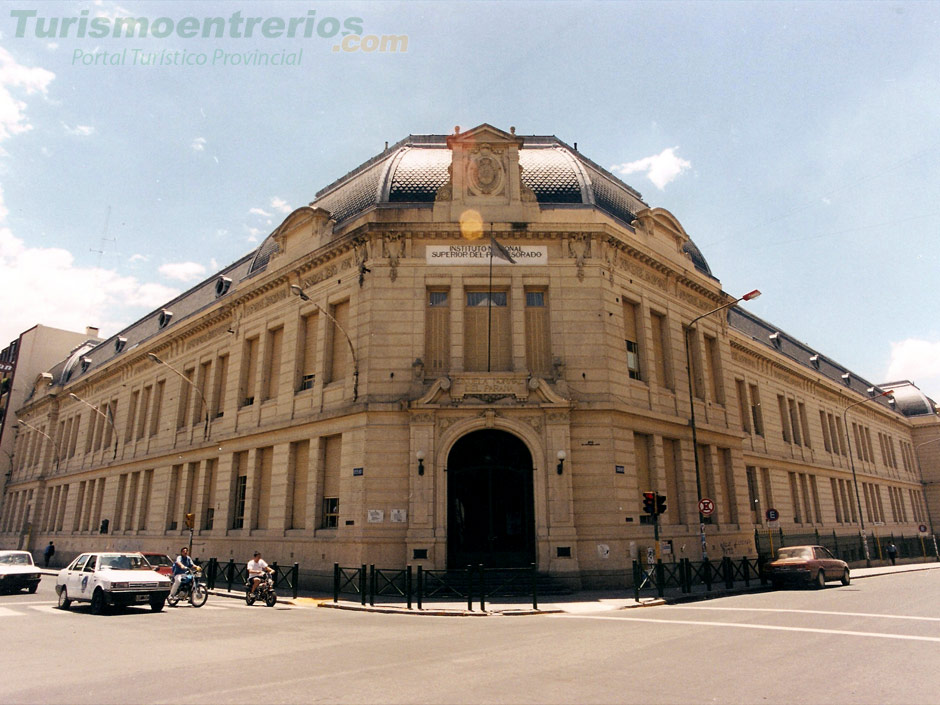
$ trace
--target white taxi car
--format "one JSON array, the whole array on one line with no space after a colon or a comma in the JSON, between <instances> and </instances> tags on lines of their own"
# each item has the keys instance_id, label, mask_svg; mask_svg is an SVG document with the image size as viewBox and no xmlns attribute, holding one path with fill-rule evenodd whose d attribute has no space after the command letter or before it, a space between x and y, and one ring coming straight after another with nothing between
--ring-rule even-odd
<instances>
[{"instance_id":1,"label":"white taxi car","mask_svg":"<svg viewBox=\"0 0 940 705\"><path fill-rule=\"evenodd\" d=\"M0 592L15 592L25 588L31 593L35 593L40 581L40 571L34 564L32 556L28 551L14 550L1 550L0 555Z\"/></svg>"},{"instance_id":2,"label":"white taxi car","mask_svg":"<svg viewBox=\"0 0 940 705\"><path fill-rule=\"evenodd\" d=\"M86 601L91 603L91 613L100 615L109 606L149 605L154 612L162 611L171 586L171 580L153 570L145 558L139 552L82 553L58 574L55 588L58 595L58 605L60 609L67 610L72 601Z\"/></svg>"}]
</instances>

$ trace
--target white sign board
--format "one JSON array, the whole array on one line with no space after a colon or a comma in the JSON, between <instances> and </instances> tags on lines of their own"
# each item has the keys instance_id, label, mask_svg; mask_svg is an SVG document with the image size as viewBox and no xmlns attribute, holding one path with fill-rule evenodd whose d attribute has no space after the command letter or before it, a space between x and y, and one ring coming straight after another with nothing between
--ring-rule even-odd
<instances>
[{"instance_id":1,"label":"white sign board","mask_svg":"<svg viewBox=\"0 0 940 705\"><path fill-rule=\"evenodd\" d=\"M368 509L367 512L367 519L368 523L382 523L384 520L384 510L374 509Z\"/></svg>"},{"instance_id":2,"label":"white sign board","mask_svg":"<svg viewBox=\"0 0 940 705\"><path fill-rule=\"evenodd\" d=\"M475 245L425 246L426 262L429 265L489 265L491 258L489 242ZM518 265L540 265L547 264L547 246L525 246L503 245ZM494 253L492 260L493 265L508 265L512 264Z\"/></svg>"}]
</instances>

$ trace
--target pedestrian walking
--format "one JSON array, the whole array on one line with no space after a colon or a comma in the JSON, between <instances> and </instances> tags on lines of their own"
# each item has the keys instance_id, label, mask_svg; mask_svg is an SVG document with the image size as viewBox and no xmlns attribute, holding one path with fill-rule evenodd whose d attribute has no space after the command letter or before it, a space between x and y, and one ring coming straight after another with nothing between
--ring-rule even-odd
<instances>
[{"instance_id":1,"label":"pedestrian walking","mask_svg":"<svg viewBox=\"0 0 940 705\"><path fill-rule=\"evenodd\" d=\"M44 551L44 567L48 568L51 560L55 553L55 549L54 542L50 541Z\"/></svg>"},{"instance_id":2,"label":"pedestrian walking","mask_svg":"<svg viewBox=\"0 0 940 705\"><path fill-rule=\"evenodd\" d=\"M896 565L897 552L897 548L895 544L891 540L887 547L887 553L892 565Z\"/></svg>"}]
</instances>

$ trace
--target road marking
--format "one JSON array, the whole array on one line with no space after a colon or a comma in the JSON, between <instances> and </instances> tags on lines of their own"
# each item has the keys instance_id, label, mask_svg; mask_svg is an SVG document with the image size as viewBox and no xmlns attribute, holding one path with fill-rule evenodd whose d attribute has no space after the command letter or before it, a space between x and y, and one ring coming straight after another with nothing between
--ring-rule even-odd
<instances>
[{"instance_id":1,"label":"road marking","mask_svg":"<svg viewBox=\"0 0 940 705\"><path fill-rule=\"evenodd\" d=\"M0 618L14 616L21 616L25 613L13 609L4 607L0 607Z\"/></svg>"},{"instance_id":2,"label":"road marking","mask_svg":"<svg viewBox=\"0 0 940 705\"><path fill-rule=\"evenodd\" d=\"M843 616L922 621L940 622L940 617L923 617L903 615L891 615L872 613L840 612L836 611L809 610L791 609L756 608L713 607L707 606L682 605L670 607L667 609L725 611L788 613Z\"/></svg>"},{"instance_id":3,"label":"road marking","mask_svg":"<svg viewBox=\"0 0 940 705\"><path fill-rule=\"evenodd\" d=\"M28 605L29 609L45 613L66 614L66 611L58 609L53 603L49 605L45 604L37 605L32 604Z\"/></svg>"},{"instance_id":4,"label":"road marking","mask_svg":"<svg viewBox=\"0 0 940 705\"><path fill-rule=\"evenodd\" d=\"M641 622L660 624L714 627L728 627L732 628L811 633L901 640L922 641L940 643L940 637L894 634L875 632L865 632L846 630L766 625L688 620L656 619L650 618L578 615L550 615L554 618L581 619Z\"/></svg>"}]
</instances>

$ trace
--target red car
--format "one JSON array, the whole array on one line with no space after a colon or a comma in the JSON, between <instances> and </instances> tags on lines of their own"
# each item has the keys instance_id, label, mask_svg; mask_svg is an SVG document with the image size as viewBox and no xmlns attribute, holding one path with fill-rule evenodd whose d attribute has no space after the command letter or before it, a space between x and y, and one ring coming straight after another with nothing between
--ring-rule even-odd
<instances>
[{"instance_id":1,"label":"red car","mask_svg":"<svg viewBox=\"0 0 940 705\"><path fill-rule=\"evenodd\" d=\"M165 554L152 552L142 552L142 554L155 571L163 575L168 576L172 575L172 568L174 560Z\"/></svg>"},{"instance_id":2,"label":"red car","mask_svg":"<svg viewBox=\"0 0 940 705\"><path fill-rule=\"evenodd\" d=\"M827 581L839 579L843 585L850 585L850 574L848 564L832 555L826 547L809 545L779 548L777 559L767 564L764 569L766 574L774 588L779 588L786 584L798 584L811 585L822 589Z\"/></svg>"}]
</instances>

